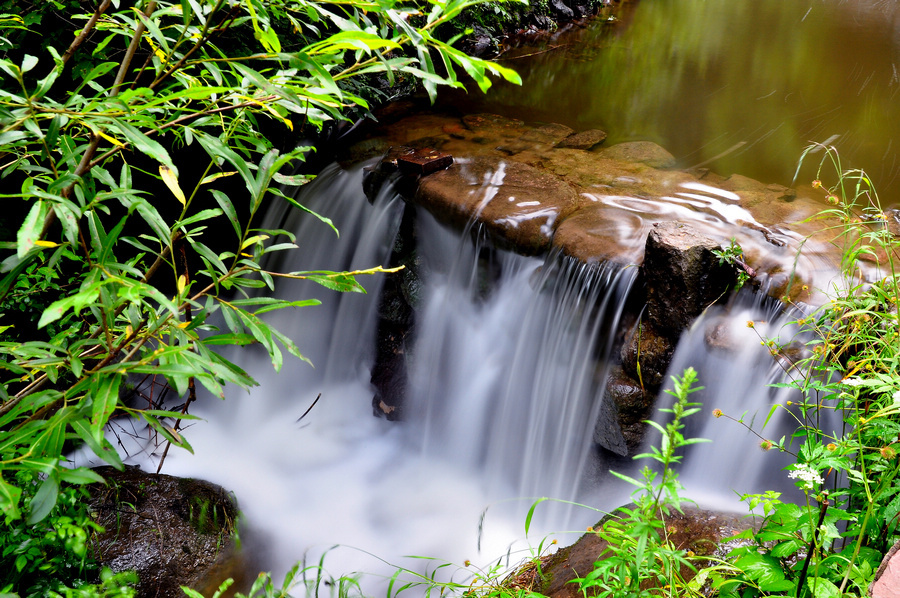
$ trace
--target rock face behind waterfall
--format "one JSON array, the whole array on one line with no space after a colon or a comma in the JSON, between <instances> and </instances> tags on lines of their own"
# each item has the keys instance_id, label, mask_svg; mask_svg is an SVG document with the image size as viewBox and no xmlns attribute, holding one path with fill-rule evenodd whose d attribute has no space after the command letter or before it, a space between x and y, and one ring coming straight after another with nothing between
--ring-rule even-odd
<instances>
[{"instance_id":1,"label":"rock face behind waterfall","mask_svg":"<svg viewBox=\"0 0 900 598\"><path fill-rule=\"evenodd\" d=\"M108 467L98 470L108 482L106 487L98 486L91 501L91 510L97 514L97 522L106 529L94 541L95 558L103 565L115 571L135 570L139 577L138 597L171 598L183 596L182 585L204 591L205 584L218 582L235 575L235 571L223 571L235 562L234 532L238 508L223 488L205 481L150 474L130 468L120 472Z\"/></svg>"},{"instance_id":2,"label":"rock face behind waterfall","mask_svg":"<svg viewBox=\"0 0 900 598\"><path fill-rule=\"evenodd\" d=\"M603 131L576 132L560 124L526 122L488 114L468 115L461 118L436 114L411 115L408 108L396 122L380 125L371 138L348 151L356 159L392 148L388 156L417 151L423 154L451 153L454 162L450 167L398 185L409 202L428 211L445 224L460 230L474 222L496 245L526 255L558 253L588 265L608 262L641 269L635 304L639 305L617 336L620 340L593 439L602 447L622 456L635 453L680 335L711 303L724 298L735 274L712 253L735 239L744 250L743 259L755 273L751 283L772 297L810 303L819 301L814 289L827 287L823 276L839 259L836 249L819 233L822 224L806 221L824 207L811 187L791 189L735 175L725 178L703 169L677 170L674 156L648 140L606 145ZM377 390L375 409L395 418L402 403L402 386L396 379L404 369L406 329L385 320L383 328L391 338L379 340L379 360L372 378ZM409 312L401 320L413 322Z\"/></svg>"},{"instance_id":3,"label":"rock face behind waterfall","mask_svg":"<svg viewBox=\"0 0 900 598\"><path fill-rule=\"evenodd\" d=\"M651 417L654 401L660 389L680 335L711 305L725 296L735 280L734 270L719 262L713 251L719 247L719 242L700 233L694 226L677 222L655 223L647 238L644 259L640 267L646 295L646 315L627 335L621 353L622 366L614 371L607 381L604 403L606 416L598 421L594 436L595 442L606 449L623 456L636 453L643 439L644 421Z\"/></svg>"}]
</instances>

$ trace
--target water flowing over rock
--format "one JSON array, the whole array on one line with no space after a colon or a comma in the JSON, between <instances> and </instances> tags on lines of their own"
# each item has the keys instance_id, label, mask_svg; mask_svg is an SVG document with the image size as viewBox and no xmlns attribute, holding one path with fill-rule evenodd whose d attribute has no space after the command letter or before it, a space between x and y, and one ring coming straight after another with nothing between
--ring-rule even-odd
<instances>
[{"instance_id":1,"label":"water flowing over rock","mask_svg":"<svg viewBox=\"0 0 900 598\"><path fill-rule=\"evenodd\" d=\"M422 178L416 196L416 203L424 207L441 220L461 228L474 218L482 222L495 236L520 253L528 255L546 252L549 248L556 219L573 208L577 200L575 190L559 179L526 164L479 157L464 162L459 161L448 169Z\"/></svg>"},{"instance_id":2,"label":"water flowing over rock","mask_svg":"<svg viewBox=\"0 0 900 598\"><path fill-rule=\"evenodd\" d=\"M408 112L392 125L388 120L373 133L382 143L364 142L371 148L398 145L435 148L453 155L458 162L448 169L419 179L414 201L461 230L473 219L484 224L500 245L530 255L556 249L585 263L611 262L640 265L646 237L655 223L673 221L693 224L703 234L726 242L733 237L743 248L745 260L756 274L756 283L769 295L813 304L823 300L815 291L828 288L827 280L840 256L821 232L822 225L806 220L825 207L811 187L792 189L735 175L725 178L704 169L678 170L672 154L650 141L635 141L597 147L602 131L574 132L566 126L552 123L531 123L489 114L468 115L460 118L438 114L415 115Z\"/></svg>"},{"instance_id":3,"label":"water flowing over rock","mask_svg":"<svg viewBox=\"0 0 900 598\"><path fill-rule=\"evenodd\" d=\"M209 582L216 584L235 571L225 571L235 560L234 532L238 512L232 497L221 487L205 481L144 473L135 467L119 472L108 466L97 470L107 481L107 486L96 489L91 501L91 510L97 514L96 521L106 529L94 539L94 553L100 564L116 571L135 570L139 576L138 597L175 598L183 595L181 585L203 590Z\"/></svg>"}]
</instances>

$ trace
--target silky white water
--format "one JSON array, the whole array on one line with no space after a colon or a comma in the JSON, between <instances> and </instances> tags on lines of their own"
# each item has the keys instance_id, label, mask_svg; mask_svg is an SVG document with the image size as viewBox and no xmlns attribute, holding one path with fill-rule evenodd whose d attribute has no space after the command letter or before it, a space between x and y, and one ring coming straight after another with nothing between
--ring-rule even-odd
<instances>
[{"instance_id":1,"label":"silky white water","mask_svg":"<svg viewBox=\"0 0 900 598\"><path fill-rule=\"evenodd\" d=\"M183 431L196 453L170 450L162 473L208 479L234 492L242 511L245 545L258 565L279 575L301 558L312 564L325 554L324 566L333 576L364 572L363 587L369 595L382 595L397 565L425 574L444 562L489 564L513 550L512 559L522 558L550 532L562 545L574 541L582 529L598 520L603 512L548 502L539 506L526 540L525 513L539 496L581 501L601 510L627 503L629 490L614 482L591 438L600 408L608 354L636 268L588 267L562 259L537 260L490 249L473 230L459 236L420 211L416 235L422 282L403 422L389 422L373 415L371 377L382 275L361 279L369 294L339 294L305 281L280 282L275 294L290 299L320 298L323 305L265 315L276 327L293 338L315 367L288 358L278 374L261 348L248 347L228 355L261 383L249 392L231 389L225 401L206 396L190 409L203 419ZM294 210L273 209L264 225L294 231L299 247L271 267L285 271L318 269L351 270L387 264L405 205L389 188L370 206L361 190L362 171L331 167L303 191L304 204L332 218L341 233L340 239L323 222ZM709 404L692 428L704 427L714 406L731 411L721 399L737 398L736 408L768 410L767 363L756 338L737 339L735 352L717 353L705 349L705 319L685 338L672 366L675 372L689 364L699 368ZM689 493L732 506L730 484L762 484L771 464L757 458L756 440L719 421L721 433L712 451L688 454L684 480ZM128 447L132 462L155 471L160 447ZM759 306L749 306L736 316L719 315L723 322L770 319ZM462 581L467 573L451 566L440 575ZM632 465L619 459L614 468L626 472ZM299 420L321 392L321 400Z\"/></svg>"}]
</instances>

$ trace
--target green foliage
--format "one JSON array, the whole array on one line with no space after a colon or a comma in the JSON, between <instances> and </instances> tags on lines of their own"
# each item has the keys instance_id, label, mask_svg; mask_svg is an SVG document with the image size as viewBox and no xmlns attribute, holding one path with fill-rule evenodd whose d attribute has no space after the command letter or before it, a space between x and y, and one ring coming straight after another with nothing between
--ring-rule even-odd
<instances>
[{"instance_id":1,"label":"green foliage","mask_svg":"<svg viewBox=\"0 0 900 598\"><path fill-rule=\"evenodd\" d=\"M714 249L713 252L719 259L719 265L727 264L735 270L737 277L734 287L735 292L744 286L743 285L749 281L753 271L744 261L743 250L733 237L728 247L719 249Z\"/></svg>"},{"instance_id":2,"label":"green foliage","mask_svg":"<svg viewBox=\"0 0 900 598\"><path fill-rule=\"evenodd\" d=\"M802 400L774 406L766 421L780 408L788 410L798 426L789 439L763 440L763 446L793 453L797 460L787 472L807 498L802 504L784 503L776 492L743 497L752 508L763 506L763 522L759 532L745 534L754 544L732 552L734 565L744 572L737 577L716 580L721 596L865 596L883 554L897 540L900 491L896 459L900 435L900 342L900 321L896 307L900 299L895 266L897 241L890 233L876 194L866 174L858 170L844 171L834 147L811 146L803 155L805 159L813 149L825 150L813 187L821 189L831 207L818 216L828 224L824 231L842 251L841 279L835 282L826 305L796 322L809 353L789 369L790 382L779 385L798 389ZM826 428L824 414L833 411L840 415L842 427L834 432ZM834 169L837 179L830 187L820 181L826 166ZM773 341L766 341L775 355L782 349Z\"/></svg>"},{"instance_id":3,"label":"green foliage","mask_svg":"<svg viewBox=\"0 0 900 598\"><path fill-rule=\"evenodd\" d=\"M23 493L23 508L26 518L10 522L0 529L0 558L5 565L0 571L0 592L7 594L14 592L21 596L43 596L53 593L77 596L110 595L113 588L128 588L127 577L120 576L112 583L109 573L103 572L100 586L88 583L98 578L99 571L90 554L90 539L93 533L101 530L85 509L87 493L82 486L46 484L31 471L19 471L15 478Z\"/></svg>"},{"instance_id":4,"label":"green foliage","mask_svg":"<svg viewBox=\"0 0 900 598\"><path fill-rule=\"evenodd\" d=\"M0 148L7 234L0 242L0 452L0 513L11 533L38 538L51 520L65 530L90 530L82 510L70 528L54 512L81 486L101 479L89 469L66 467L64 456L74 443L83 443L99 458L119 468L123 462L103 432L112 415L138 418L173 445L192 450L178 429L195 394L195 382L221 398L225 383L248 387L256 382L219 352L222 345L258 344L266 350L276 371L282 367L285 352L305 360L296 343L266 323L265 312L316 305L314 300L281 300L267 296L279 278L304 279L337 291L365 292L357 276L393 271L377 267L351 272L278 272L261 265L268 255L297 248L290 231L258 229L254 221L270 201L285 201L305 212L289 191L309 179L291 172L311 148L280 148L270 141L270 130L322 125L368 103L352 92L354 79L376 75L420 80L433 98L439 85L461 87L461 71L486 90L493 74L518 82L514 71L465 55L435 36L438 28L481 0L417 2L355 0L331 5L302 0L198 1L100 2L93 13L76 2L34 0L34 12L0 15L0 33L11 46L20 35L29 42L0 57ZM131 406L119 399L132 375L160 375L186 402L181 412ZM33 539L27 546L6 544L2 568L30 574L45 547ZM38 43L30 36L58 11L84 29L51 34ZM57 538L66 555L84 556L67 531ZM300 34L284 40L278 32L288 25Z\"/></svg>"},{"instance_id":5,"label":"green foliage","mask_svg":"<svg viewBox=\"0 0 900 598\"><path fill-rule=\"evenodd\" d=\"M652 446L651 452L637 455L635 459L647 459L656 463L659 472L649 466L643 467L640 480L614 472L617 477L637 487L633 495L634 505L620 508L594 532L607 543L592 571L576 581L585 596L616 597L677 596L686 591L687 585L682 576L682 568L694 569L686 551L677 549L668 541L665 519L674 510L681 511L681 485L674 467L682 460L677 451L686 446L705 441L701 439L685 439L682 434L684 418L699 411L698 403L688 402L689 395L702 388L695 386L697 379L696 371L689 367L680 378L673 376L674 389L665 391L675 398L673 408L659 410L672 415L671 420L664 426L652 421L647 422L661 434L660 447Z\"/></svg>"}]
</instances>

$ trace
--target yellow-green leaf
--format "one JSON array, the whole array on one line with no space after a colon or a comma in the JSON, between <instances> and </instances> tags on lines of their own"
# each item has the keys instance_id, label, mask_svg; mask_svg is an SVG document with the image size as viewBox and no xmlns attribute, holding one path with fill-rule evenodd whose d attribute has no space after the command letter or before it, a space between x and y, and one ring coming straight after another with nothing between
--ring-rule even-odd
<instances>
[{"instance_id":1,"label":"yellow-green leaf","mask_svg":"<svg viewBox=\"0 0 900 598\"><path fill-rule=\"evenodd\" d=\"M166 185L179 201L182 205L186 205L186 198L178 183L177 176L169 167L163 164L159 164L159 171L163 181Z\"/></svg>"}]
</instances>

